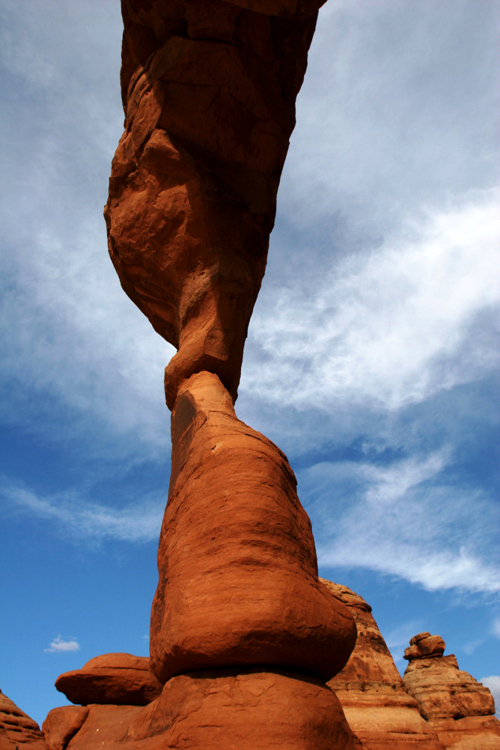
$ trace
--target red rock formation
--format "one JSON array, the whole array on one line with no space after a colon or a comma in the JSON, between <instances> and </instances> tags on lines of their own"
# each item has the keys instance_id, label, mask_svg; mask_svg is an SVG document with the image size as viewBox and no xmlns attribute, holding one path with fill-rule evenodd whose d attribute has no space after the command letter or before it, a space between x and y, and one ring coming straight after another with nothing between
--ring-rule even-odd
<instances>
[{"instance_id":1,"label":"red rock formation","mask_svg":"<svg viewBox=\"0 0 500 750\"><path fill-rule=\"evenodd\" d=\"M0 691L0 750L47 750L42 733L37 723L15 705L16 704Z\"/></svg>"},{"instance_id":2,"label":"red rock formation","mask_svg":"<svg viewBox=\"0 0 500 750\"><path fill-rule=\"evenodd\" d=\"M353 738L338 701L333 692L321 681L315 678L281 672L233 669L191 673L173 678L167 682L161 696L146 707L103 705L94 705L87 708L65 707L52 710L43 726L49 750L65 750L70 740L72 750L109 750L158 750L162 748L203 748L207 750L273 748L285 748L289 750L362 750L359 742ZM72 709L87 713L71 713Z\"/></svg>"},{"instance_id":3,"label":"red rock formation","mask_svg":"<svg viewBox=\"0 0 500 750\"><path fill-rule=\"evenodd\" d=\"M371 612L371 607L358 595L346 587L321 579L324 585L350 609L356 622L358 636L355 647L344 669L328 683L335 692L341 704L350 727L362 743L364 750L444 750L437 736L420 714L417 703L406 691L396 666Z\"/></svg>"},{"instance_id":4,"label":"red rock formation","mask_svg":"<svg viewBox=\"0 0 500 750\"><path fill-rule=\"evenodd\" d=\"M459 670L455 655L443 656L445 645L443 639L425 632L417 635L410 642L410 647L405 652L405 657L409 662L403 678L405 687L410 695L417 701L421 714L435 731L446 749L461 750L500 750L500 723L494 716L494 701L490 691L466 672Z\"/></svg>"},{"instance_id":5,"label":"red rock formation","mask_svg":"<svg viewBox=\"0 0 500 750\"><path fill-rule=\"evenodd\" d=\"M88 715L90 709L86 706L65 706L52 709L47 716L42 726L45 742L49 750L64 750L82 726Z\"/></svg>"},{"instance_id":6,"label":"red rock formation","mask_svg":"<svg viewBox=\"0 0 500 750\"><path fill-rule=\"evenodd\" d=\"M165 394L172 416L172 473L158 556L159 580L151 618L151 669L165 687L155 709L153 735L147 729L148 709L138 715L134 739L162 736L163 747L297 747L355 747L335 696L323 683L343 667L355 642L355 627L349 611L319 583L315 549L309 520L297 497L295 478L284 455L271 442L235 418L234 410L247 328L265 268L269 236L274 223L278 185L295 119L295 98L301 86L321 0L122 0L124 31L121 82L126 117L125 130L113 161L106 215L110 254L125 291L148 317L155 330L178 349L165 372ZM76 737L92 736L93 720L100 722L102 711L93 707ZM76 680L75 695L82 696L82 674L60 677L60 685Z\"/></svg>"},{"instance_id":7,"label":"red rock formation","mask_svg":"<svg viewBox=\"0 0 500 750\"><path fill-rule=\"evenodd\" d=\"M124 653L112 653L96 657L85 664L82 669L65 673L59 676L55 684L57 689L63 693L73 703L85 705L90 703L128 705L146 705L160 695L162 686L150 671L148 657L139 657Z\"/></svg>"},{"instance_id":8,"label":"red rock formation","mask_svg":"<svg viewBox=\"0 0 500 750\"><path fill-rule=\"evenodd\" d=\"M179 350L165 371L167 402L172 408L179 383L194 372L205 370L216 373L235 399L247 327L265 268L269 235L274 222L277 189L295 118L295 100L306 69L307 53L316 23L317 10L325 0L249 0L238 2L211 0L209 10L204 0L122 0L124 31L121 82L127 125L113 161L106 215L110 254L125 291L148 317L156 330Z\"/></svg>"},{"instance_id":9,"label":"red rock formation","mask_svg":"<svg viewBox=\"0 0 500 750\"><path fill-rule=\"evenodd\" d=\"M172 470L169 497L162 528L158 557L160 579L153 605L151 628L151 667L162 683L172 675L196 669L238 665L263 664L330 678L344 666L355 642L355 628L349 611L318 582L316 555L310 522L296 495L296 480L283 453L271 442L236 418L231 398L216 375L199 372L183 384L172 417Z\"/></svg>"}]
</instances>

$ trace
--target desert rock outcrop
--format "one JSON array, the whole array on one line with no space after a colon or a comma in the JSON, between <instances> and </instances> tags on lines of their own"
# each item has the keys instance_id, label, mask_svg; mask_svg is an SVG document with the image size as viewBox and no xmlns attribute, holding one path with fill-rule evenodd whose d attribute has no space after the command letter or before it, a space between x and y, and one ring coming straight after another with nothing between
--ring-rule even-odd
<instances>
[{"instance_id":1,"label":"desert rock outcrop","mask_svg":"<svg viewBox=\"0 0 500 750\"><path fill-rule=\"evenodd\" d=\"M226 747L247 750L262 748L284 748L294 750L362 750L360 743L353 737L335 694L320 679L278 671L263 672L258 669L236 669L194 672L174 677L167 682L161 696L145 707L108 705L72 706L57 708L50 712L43 726L48 750L65 750L69 743L72 750L94 750L97 746L102 750L158 750L162 748L203 748L207 750L219 750Z\"/></svg>"},{"instance_id":2,"label":"desert rock outcrop","mask_svg":"<svg viewBox=\"0 0 500 750\"><path fill-rule=\"evenodd\" d=\"M417 701L421 714L435 730L446 750L500 750L500 723L494 716L495 708L493 698L488 688L479 683L469 674L459 669L455 655L443 656L445 645L443 639L426 632L417 635L411 639L410 646L405 652L405 657L409 662L403 678L406 690Z\"/></svg>"},{"instance_id":3,"label":"desert rock outcrop","mask_svg":"<svg viewBox=\"0 0 500 750\"><path fill-rule=\"evenodd\" d=\"M161 696L138 715L127 737L142 742L162 734L167 747L311 748L356 746L337 700L325 683L344 666L355 642L355 625L350 611L319 582L315 549L309 520L298 499L295 478L284 454L263 436L237 419L234 410L248 325L264 273L270 233L274 224L277 190L295 119L295 99L302 84L320 0L177 0L121 0L124 25L121 79L126 127L113 161L106 215L110 255L125 291L147 316L157 332L178 349L165 371L165 397L172 414L172 467L168 501L161 532L158 556L159 582L152 607L150 669L164 686ZM102 711L94 707L77 733L79 744ZM73 679L81 701L84 679L81 674L59 678L67 692Z\"/></svg>"},{"instance_id":4,"label":"desert rock outcrop","mask_svg":"<svg viewBox=\"0 0 500 750\"><path fill-rule=\"evenodd\" d=\"M47 750L42 733L37 723L25 713L11 700L4 694L0 691L0 750Z\"/></svg>"},{"instance_id":5,"label":"desert rock outcrop","mask_svg":"<svg viewBox=\"0 0 500 750\"><path fill-rule=\"evenodd\" d=\"M406 691L393 659L372 614L370 605L361 597L346 587L321 579L324 585L350 609L356 622L357 638L355 647L345 667L329 684L335 692L344 710L348 723L361 742L364 750L443 750L443 746L426 720L420 715L417 703Z\"/></svg>"}]
</instances>

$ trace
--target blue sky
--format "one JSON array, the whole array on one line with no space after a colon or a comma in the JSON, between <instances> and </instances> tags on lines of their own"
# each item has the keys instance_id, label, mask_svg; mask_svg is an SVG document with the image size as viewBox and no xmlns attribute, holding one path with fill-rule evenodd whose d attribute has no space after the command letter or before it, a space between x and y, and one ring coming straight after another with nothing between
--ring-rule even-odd
<instances>
[{"instance_id":1,"label":"blue sky","mask_svg":"<svg viewBox=\"0 0 500 750\"><path fill-rule=\"evenodd\" d=\"M442 635L462 667L498 690L500 679L498 404L498 312L500 293L498 266L498 4L492 0L374 0L330 0L321 13L306 80L298 102L298 119L281 185L268 269L250 328L236 413L286 451L298 478L300 498L312 519L322 575L353 588L368 600L400 669L408 638L424 629ZM57 675L109 650L147 654L150 605L156 584L156 546L169 475L169 413L163 401L163 369L172 352L123 293L108 258L103 217L110 163L122 130L119 79L121 25L118 0L4 0L1 7L2 141L1 413L0 514L2 589L0 688L40 723L50 708L67 702L52 686Z\"/></svg>"}]
</instances>

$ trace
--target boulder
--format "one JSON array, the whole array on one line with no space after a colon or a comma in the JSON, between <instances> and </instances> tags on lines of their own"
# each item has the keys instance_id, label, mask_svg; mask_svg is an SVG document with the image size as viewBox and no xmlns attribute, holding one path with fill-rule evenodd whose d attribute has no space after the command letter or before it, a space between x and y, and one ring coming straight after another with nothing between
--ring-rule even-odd
<instances>
[{"instance_id":1,"label":"boulder","mask_svg":"<svg viewBox=\"0 0 500 750\"><path fill-rule=\"evenodd\" d=\"M438 735L445 748L456 750L500 750L500 723L494 716L495 708L493 698L489 690L466 672L459 669L455 655L443 656L444 642L440 637L424 633L417 636L410 641L410 648L405 651L405 657L409 662L403 678L404 685L409 694L417 701L421 714ZM428 656L421 655L432 643L437 644Z\"/></svg>"},{"instance_id":2,"label":"boulder","mask_svg":"<svg viewBox=\"0 0 500 750\"><path fill-rule=\"evenodd\" d=\"M124 653L110 653L93 658L80 669L64 673L57 678L55 685L72 703L84 705L93 704L144 705L155 699L161 692L162 687L150 670L148 657L139 657Z\"/></svg>"},{"instance_id":3,"label":"boulder","mask_svg":"<svg viewBox=\"0 0 500 750\"><path fill-rule=\"evenodd\" d=\"M302 672L329 679L343 667L355 643L356 631L351 613L318 579L316 553L310 522L296 495L296 480L284 454L272 442L236 418L231 397L217 376L207 372L194 375L183 385L172 416L172 464L169 497L162 526L158 555L159 584L153 601L150 636L151 668L162 684L172 676L193 670L232 666L263 665Z\"/></svg>"},{"instance_id":4,"label":"boulder","mask_svg":"<svg viewBox=\"0 0 500 750\"><path fill-rule=\"evenodd\" d=\"M424 658L439 657L443 655L445 648L445 642L441 637L436 635L432 636L428 631L418 634L411 638L409 647L404 651L404 658L409 661L413 659Z\"/></svg>"},{"instance_id":5,"label":"boulder","mask_svg":"<svg viewBox=\"0 0 500 750\"><path fill-rule=\"evenodd\" d=\"M342 706L350 727L362 743L364 750L443 750L443 746L434 732L420 714L417 703L406 691L393 659L372 614L372 608L364 599L346 587L321 579L324 585L349 608L355 620L358 634L355 647L345 667L328 684L335 692Z\"/></svg>"},{"instance_id":6,"label":"boulder","mask_svg":"<svg viewBox=\"0 0 500 750\"><path fill-rule=\"evenodd\" d=\"M47 716L42 726L44 737L48 750L65 750L69 742L82 726L89 712L89 706L65 706L52 709Z\"/></svg>"},{"instance_id":7,"label":"boulder","mask_svg":"<svg viewBox=\"0 0 500 750\"><path fill-rule=\"evenodd\" d=\"M42 733L37 723L24 712L0 690L0 750L37 750L47 750Z\"/></svg>"}]
</instances>

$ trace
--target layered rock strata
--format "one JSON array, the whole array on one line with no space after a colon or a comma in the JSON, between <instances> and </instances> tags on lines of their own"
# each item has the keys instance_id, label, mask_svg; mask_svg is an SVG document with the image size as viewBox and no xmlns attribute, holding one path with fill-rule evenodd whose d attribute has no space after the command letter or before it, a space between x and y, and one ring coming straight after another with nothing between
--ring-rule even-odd
<instances>
[{"instance_id":1,"label":"layered rock strata","mask_svg":"<svg viewBox=\"0 0 500 750\"><path fill-rule=\"evenodd\" d=\"M494 701L489 689L480 684L469 674L459 669L455 655L444 656L445 643L440 636L432 636L428 631L412 637L404 656L409 662L403 678L406 690L417 702L422 715L437 734L446 750L500 750L500 723L494 716L495 710Z\"/></svg>"},{"instance_id":2,"label":"layered rock strata","mask_svg":"<svg viewBox=\"0 0 500 750\"><path fill-rule=\"evenodd\" d=\"M11 700L0 691L0 750L47 750L42 733L37 723L25 713Z\"/></svg>"},{"instance_id":3,"label":"layered rock strata","mask_svg":"<svg viewBox=\"0 0 500 750\"><path fill-rule=\"evenodd\" d=\"M113 161L106 215L110 254L125 291L147 316L157 332L178 349L165 371L165 395L172 414L172 475L158 553L159 582L151 615L151 670L164 686L161 696L144 711L136 715L129 739L143 742L162 733L167 747L306 747L355 747L336 697L324 683L344 666L355 641L355 625L349 611L319 582L311 524L296 495L294 476L283 453L270 441L238 420L234 412L247 328L264 273L270 232L274 223L278 185L295 119L295 98L301 87L320 0L122 0L124 30L121 78L126 127ZM92 708L78 734L79 742L100 710Z\"/></svg>"},{"instance_id":4,"label":"layered rock strata","mask_svg":"<svg viewBox=\"0 0 500 750\"><path fill-rule=\"evenodd\" d=\"M443 746L433 730L421 715L416 700L407 693L395 664L373 616L371 607L364 599L346 587L322 579L325 586L350 609L356 622L357 638L355 647L345 667L328 683L338 697L350 726L361 742L364 750L443 750Z\"/></svg>"}]
</instances>

